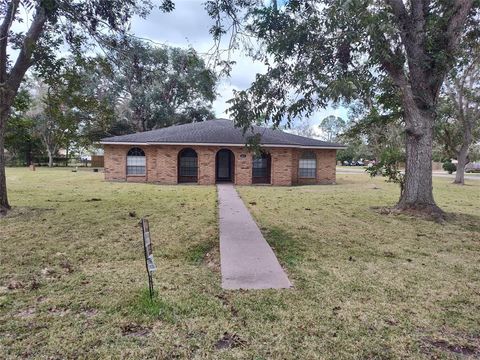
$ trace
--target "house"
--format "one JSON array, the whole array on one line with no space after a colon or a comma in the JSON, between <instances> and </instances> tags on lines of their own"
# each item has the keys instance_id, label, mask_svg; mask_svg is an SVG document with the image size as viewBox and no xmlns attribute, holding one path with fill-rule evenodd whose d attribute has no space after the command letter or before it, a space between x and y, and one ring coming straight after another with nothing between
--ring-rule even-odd
<instances>
[{"instance_id":1,"label":"house","mask_svg":"<svg viewBox=\"0 0 480 360\"><path fill-rule=\"evenodd\" d=\"M261 184L284 185L309 184L335 184L336 166L336 151L344 146L287 133L280 130L255 126L244 134L242 129L234 127L232 120L217 119L207 121L173 126L156 130L102 139L104 149L105 179L111 181L148 182L163 184L191 183L206 184L214 184L220 182L230 182L240 185ZM248 137L258 135L263 154L255 156L245 145Z\"/></svg>"}]
</instances>

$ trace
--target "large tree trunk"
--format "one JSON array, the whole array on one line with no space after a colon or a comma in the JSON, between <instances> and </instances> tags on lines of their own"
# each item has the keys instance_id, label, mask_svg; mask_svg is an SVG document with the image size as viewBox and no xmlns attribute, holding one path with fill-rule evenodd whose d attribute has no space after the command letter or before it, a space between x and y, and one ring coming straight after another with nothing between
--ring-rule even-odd
<instances>
[{"instance_id":1,"label":"large tree trunk","mask_svg":"<svg viewBox=\"0 0 480 360\"><path fill-rule=\"evenodd\" d=\"M7 191L5 169L4 141L5 130L6 128L6 123L8 116L8 110L0 110L0 215L4 215L10 208L7 195Z\"/></svg>"},{"instance_id":2,"label":"large tree trunk","mask_svg":"<svg viewBox=\"0 0 480 360\"><path fill-rule=\"evenodd\" d=\"M406 157L405 180L404 188L397 206L399 210L435 216L442 216L443 212L436 204L433 197L432 174L432 148L434 116L433 112L423 111L417 108L414 103L409 102L405 104L406 140Z\"/></svg>"}]
</instances>

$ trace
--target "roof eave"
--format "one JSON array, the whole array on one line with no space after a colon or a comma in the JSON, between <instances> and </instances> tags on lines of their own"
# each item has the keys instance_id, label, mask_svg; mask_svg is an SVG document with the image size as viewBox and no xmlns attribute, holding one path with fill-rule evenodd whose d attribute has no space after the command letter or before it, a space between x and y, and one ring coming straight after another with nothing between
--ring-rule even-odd
<instances>
[{"instance_id":1,"label":"roof eave","mask_svg":"<svg viewBox=\"0 0 480 360\"><path fill-rule=\"evenodd\" d=\"M165 145L170 146L174 145L185 146L222 146L229 147L227 146L238 147L244 147L247 145L244 143L241 144L237 143L197 143L187 142L183 143L177 142L150 142L146 143L138 142L123 142L101 141L100 144L105 145L135 145L140 146L161 145ZM346 149L348 146L338 145L331 146L313 145L303 145L281 144L259 144L264 147L285 148L291 148L314 149L332 149L337 150Z\"/></svg>"}]
</instances>

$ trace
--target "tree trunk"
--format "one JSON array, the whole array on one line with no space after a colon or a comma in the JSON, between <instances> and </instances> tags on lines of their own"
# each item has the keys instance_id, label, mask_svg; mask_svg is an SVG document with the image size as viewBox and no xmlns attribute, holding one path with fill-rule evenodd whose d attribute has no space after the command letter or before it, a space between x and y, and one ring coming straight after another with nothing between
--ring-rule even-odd
<instances>
[{"instance_id":1,"label":"tree trunk","mask_svg":"<svg viewBox=\"0 0 480 360\"><path fill-rule=\"evenodd\" d=\"M32 141L30 140L29 139L28 144L26 151L25 156L26 165L29 166L32 164Z\"/></svg>"},{"instance_id":2,"label":"tree trunk","mask_svg":"<svg viewBox=\"0 0 480 360\"><path fill-rule=\"evenodd\" d=\"M406 143L406 157L405 180L404 188L397 206L399 210L435 216L443 216L443 212L436 204L433 197L432 176L432 148L434 116L433 112L423 111L418 108L414 102L405 103Z\"/></svg>"},{"instance_id":3,"label":"tree trunk","mask_svg":"<svg viewBox=\"0 0 480 360\"><path fill-rule=\"evenodd\" d=\"M49 159L48 163L48 167L51 168L53 167L53 152L48 148L47 147L48 161Z\"/></svg>"},{"instance_id":4,"label":"tree trunk","mask_svg":"<svg viewBox=\"0 0 480 360\"><path fill-rule=\"evenodd\" d=\"M462 144L457 154L457 158L458 162L457 166L456 175L454 182L456 184L464 185L464 181L465 167L468 162L468 154L469 148L473 141L472 129L473 125L470 117L466 117L462 112L462 125L463 135Z\"/></svg>"},{"instance_id":5,"label":"tree trunk","mask_svg":"<svg viewBox=\"0 0 480 360\"><path fill-rule=\"evenodd\" d=\"M5 168L4 142L5 132L8 115L8 110L1 110L0 113L0 216L5 214L10 208L7 195Z\"/></svg>"},{"instance_id":6,"label":"tree trunk","mask_svg":"<svg viewBox=\"0 0 480 360\"><path fill-rule=\"evenodd\" d=\"M457 154L457 159L458 163L457 164L456 176L454 182L456 184L464 185L464 181L465 167L467 165L468 161L468 156L469 144L465 143L463 143L460 149Z\"/></svg>"}]
</instances>

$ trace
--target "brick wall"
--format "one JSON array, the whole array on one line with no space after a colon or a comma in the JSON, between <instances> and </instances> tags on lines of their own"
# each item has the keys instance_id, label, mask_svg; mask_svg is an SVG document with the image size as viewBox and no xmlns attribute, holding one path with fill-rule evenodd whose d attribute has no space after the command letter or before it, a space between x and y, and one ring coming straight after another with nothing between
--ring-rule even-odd
<instances>
[{"instance_id":1,"label":"brick wall","mask_svg":"<svg viewBox=\"0 0 480 360\"><path fill-rule=\"evenodd\" d=\"M293 161L293 153L294 149L290 148L272 148L268 150L271 156L271 175L272 185L281 186L287 186L292 185L292 169L295 165Z\"/></svg>"},{"instance_id":2,"label":"brick wall","mask_svg":"<svg viewBox=\"0 0 480 360\"><path fill-rule=\"evenodd\" d=\"M317 160L317 184L335 184L336 180L336 150L316 150Z\"/></svg>"},{"instance_id":3,"label":"brick wall","mask_svg":"<svg viewBox=\"0 0 480 360\"><path fill-rule=\"evenodd\" d=\"M315 150L311 150L295 149L293 159L295 166L295 170L293 173L293 184L303 185L324 184L335 184L336 178L336 150L322 149ZM312 151L316 154L317 165L316 178L300 178L298 172L298 163L301 156L304 151Z\"/></svg>"},{"instance_id":4,"label":"brick wall","mask_svg":"<svg viewBox=\"0 0 480 360\"><path fill-rule=\"evenodd\" d=\"M126 176L126 154L132 146L124 145L104 145L105 153L105 179L109 181L152 182L163 184L176 184L178 180L178 154L185 146L164 146L160 145L138 146L143 149L146 155L146 176ZM335 150L315 150L317 157L317 179L298 179L298 160L303 150L288 148L265 148L271 154L271 185L286 186L294 184L326 184L335 183ZM198 154L198 183L204 185L214 184L216 175L215 164L216 153L223 147L207 146L191 146ZM252 154L242 147L233 147L229 148L234 154L234 180L237 185L250 185L252 181Z\"/></svg>"},{"instance_id":5,"label":"brick wall","mask_svg":"<svg viewBox=\"0 0 480 360\"><path fill-rule=\"evenodd\" d=\"M104 145L104 165L105 179L111 181L126 181L126 152L128 151L129 147L117 145Z\"/></svg>"}]
</instances>

